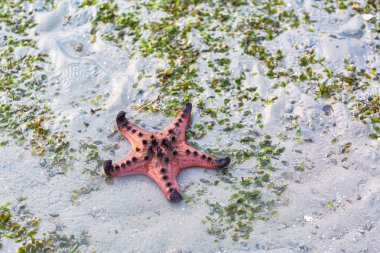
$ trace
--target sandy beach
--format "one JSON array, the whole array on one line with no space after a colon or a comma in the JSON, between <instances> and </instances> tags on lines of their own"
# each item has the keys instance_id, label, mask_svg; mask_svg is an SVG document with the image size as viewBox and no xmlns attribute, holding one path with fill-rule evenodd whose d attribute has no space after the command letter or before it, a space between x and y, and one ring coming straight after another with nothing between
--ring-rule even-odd
<instances>
[{"instance_id":1,"label":"sandy beach","mask_svg":"<svg viewBox=\"0 0 380 253\"><path fill-rule=\"evenodd\" d=\"M259 252L281 253L286 252L380 252L380 3L376 1L323 1L301 0L267 1L150 1L32 0L0 3L0 252L8 253L19 252L160 252L164 253ZM117 129L115 119L118 111L125 111L128 119L149 132L159 132L171 122L178 109L190 101L194 107L186 135L188 144L211 155L232 157L230 165L222 169L190 168L180 173L178 180L184 200L179 203L170 203L150 178L140 175L110 178L103 175L102 164L107 158L117 162L131 152L131 145Z\"/></svg>"}]
</instances>

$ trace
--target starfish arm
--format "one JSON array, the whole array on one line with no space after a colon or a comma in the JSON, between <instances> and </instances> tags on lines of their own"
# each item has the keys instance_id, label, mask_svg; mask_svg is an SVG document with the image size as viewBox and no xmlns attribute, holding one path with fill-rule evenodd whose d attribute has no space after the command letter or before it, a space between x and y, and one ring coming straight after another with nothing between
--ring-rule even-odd
<instances>
[{"instance_id":1,"label":"starfish arm","mask_svg":"<svg viewBox=\"0 0 380 253\"><path fill-rule=\"evenodd\" d=\"M130 141L132 146L134 147L139 145L143 138L147 138L150 134L150 133L140 128L128 120L125 116L126 113L124 111L120 111L117 116L116 119L117 126L120 132Z\"/></svg>"},{"instance_id":2,"label":"starfish arm","mask_svg":"<svg viewBox=\"0 0 380 253\"><path fill-rule=\"evenodd\" d=\"M226 167L230 162L230 157L226 157L222 158L206 154L190 146L186 145L179 154L177 159L181 162L180 167L181 170L192 167L199 167L213 169Z\"/></svg>"},{"instance_id":3,"label":"starfish arm","mask_svg":"<svg viewBox=\"0 0 380 253\"><path fill-rule=\"evenodd\" d=\"M181 141L186 139L186 130L190 121L192 106L192 104L188 102L180 110L175 118L163 132L164 136L173 136L170 138L176 138Z\"/></svg>"},{"instance_id":4,"label":"starfish arm","mask_svg":"<svg viewBox=\"0 0 380 253\"><path fill-rule=\"evenodd\" d=\"M141 155L136 153L137 152L132 152L131 154L127 156L122 160L118 162L112 164L112 160L107 160L103 162L103 170L105 174L105 175L113 177L124 176L126 176L136 174L146 174L148 163L148 161L142 156Z\"/></svg>"},{"instance_id":5,"label":"starfish arm","mask_svg":"<svg viewBox=\"0 0 380 253\"><path fill-rule=\"evenodd\" d=\"M183 199L180 193L180 189L178 183L177 178L179 171L177 166L174 165L177 163L168 163L166 164L162 162L158 161L157 162L152 170L151 168L147 174L147 175L153 179L160 188L167 199L172 202L178 202Z\"/></svg>"}]
</instances>

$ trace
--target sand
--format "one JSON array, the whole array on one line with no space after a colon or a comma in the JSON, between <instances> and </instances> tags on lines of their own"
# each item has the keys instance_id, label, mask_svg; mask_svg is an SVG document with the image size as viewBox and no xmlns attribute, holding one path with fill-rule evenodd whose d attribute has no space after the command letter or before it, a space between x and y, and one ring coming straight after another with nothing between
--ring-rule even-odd
<instances>
[{"instance_id":1,"label":"sand","mask_svg":"<svg viewBox=\"0 0 380 253\"><path fill-rule=\"evenodd\" d=\"M331 112L324 111L331 100L317 99L295 83L288 83L286 87L273 89L271 80L265 76L264 68L258 61L234 51L230 56L237 69L243 66L258 74L247 78L246 83L254 83L263 98L278 97L273 103L262 108L255 108L253 104L246 105L254 114L246 119L245 123L254 122L254 115L262 112L264 128L255 128L262 135L269 134L275 136L286 131L291 115L297 115L302 129L301 138L314 140L300 144L293 137L283 141L275 137L274 142L287 148L280 159L288 161L287 167L275 160L278 169L270 175L288 186L277 202L278 214L266 221L254 221L254 230L248 240L233 241L229 236L217 242L207 231L207 225L200 222L211 211L204 202L172 204L165 199L157 186L148 177L136 176L114 179L111 184L100 175L101 167L84 161L85 154L77 151L73 169L61 174L60 168L45 166L43 158L33 155L24 147L10 144L0 148L0 201L16 203L20 196L27 197L23 202L32 213L41 218L41 231L55 230L80 238L84 231L87 235L79 248L79 252L292 252L380 252L380 141L368 138L372 130L370 125L352 119L347 105L339 102L331 103ZM123 110L147 130L156 131L164 128L172 119L160 113L137 112L130 107L157 95L146 86L142 94L137 94L132 87L142 69L149 73L159 66L164 66L164 60L133 56L126 50L120 49L98 36L95 42L91 43L89 8L77 9L77 1L61 1L52 12L38 12L36 19L39 25L33 29L37 34L30 35L38 42L39 51L48 53L51 65L48 73L49 84L43 97L50 99L49 104L56 117L49 127L55 131L67 132L73 147L79 150L81 141L89 142L100 141L105 145L120 145L113 155L103 149L98 150L100 158L118 160L130 151L130 145L119 133L115 133L115 117L118 111ZM317 57L325 57L327 65L334 70L342 69L344 59L350 57L358 67L380 67L380 55L369 45L375 38L368 28L362 28L368 17L360 14L350 16L348 11L339 11L336 15L312 8L313 1L288 1L299 12L309 10L317 20L313 32L307 32L305 26L286 31L265 45L269 48L281 48L285 57L285 65L299 71L293 44L315 47ZM232 143L233 147L239 147L236 137L250 135L247 129L224 132L222 126L217 125L200 140L191 139L202 149L216 147L223 148L224 144ZM193 168L182 172L179 177L179 183L182 188L190 184L193 193L204 185L200 179L216 180L221 172ZM226 201L223 186L210 188L204 197L215 201ZM230 168L237 175L246 175L246 169L258 163L254 157L244 163ZM0 252L15 252L16 244L1 237L4 245ZM192 117L192 125L206 120L195 106ZM380 93L380 85L376 81L363 95ZM343 144L352 142L350 153L340 154ZM73 199L73 191L86 187L85 193ZM293 168L302 163L307 167L303 172ZM98 176L91 176L82 170L99 172ZM74 49L79 43L84 47L80 53ZM88 101L102 95L97 104ZM332 144L330 140L339 135L337 144ZM72 16L69 23L64 20L67 15ZM92 115L91 109L102 108ZM201 79L208 74L200 72ZM205 96L213 94L207 89ZM240 118L238 113L231 118ZM331 201L335 207L327 206ZM340 162L346 156L347 162Z\"/></svg>"}]
</instances>

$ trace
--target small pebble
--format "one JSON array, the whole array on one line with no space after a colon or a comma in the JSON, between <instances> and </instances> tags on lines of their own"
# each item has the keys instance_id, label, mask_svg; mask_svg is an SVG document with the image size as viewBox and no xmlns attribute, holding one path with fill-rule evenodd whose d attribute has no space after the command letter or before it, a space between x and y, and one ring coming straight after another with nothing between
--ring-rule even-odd
<instances>
[{"instance_id":1,"label":"small pebble","mask_svg":"<svg viewBox=\"0 0 380 253\"><path fill-rule=\"evenodd\" d=\"M83 45L79 43L75 45L74 49L78 52L82 52L83 48Z\"/></svg>"}]
</instances>

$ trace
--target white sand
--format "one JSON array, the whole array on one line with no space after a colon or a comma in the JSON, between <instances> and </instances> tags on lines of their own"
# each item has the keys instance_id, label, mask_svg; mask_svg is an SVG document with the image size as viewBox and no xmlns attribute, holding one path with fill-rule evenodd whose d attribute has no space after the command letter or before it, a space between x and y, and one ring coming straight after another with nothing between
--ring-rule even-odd
<instances>
[{"instance_id":1,"label":"white sand","mask_svg":"<svg viewBox=\"0 0 380 253\"><path fill-rule=\"evenodd\" d=\"M28 150L13 145L0 148L0 201L16 203L19 196L28 197L24 202L30 211L41 218L43 230L59 229L64 233L78 236L85 230L88 234L88 245L80 246L80 252L279 252L380 252L380 142L369 138L370 129L368 125L352 120L346 104L334 103L331 115L325 115L322 108L328 102L322 99L317 101L295 84L290 83L284 88L270 89L271 81L260 70L262 66L250 58L243 58L237 52L232 60L238 63L248 60L247 64L258 76L247 78L247 82L254 82L258 87L258 92L264 97L279 96L275 102L264 109L250 108L255 112L263 112L264 128L259 131L263 134L276 135L283 132L289 115L299 115L302 126L302 137L312 138L314 142L298 144L293 138L280 143L287 148L281 159L288 161L289 165L280 167L272 176L284 181L288 185L278 209L279 213L267 222L259 221L254 223L254 231L248 241L233 242L229 237L216 243L201 221L209 211L209 207L202 202L190 205L184 203L172 204L165 199L159 189L149 178L141 176L114 179L114 185L107 185L103 178L81 173L83 169L94 170L82 162L76 162L74 170L67 173L54 175L41 165L41 159L29 154ZM114 120L118 111L123 110L143 123L147 130L161 129L172 120L158 113L137 113L130 107L156 95L147 90L138 97L132 87L142 69L151 70L164 62L140 57L127 58L129 54L105 42L98 36L95 43L91 43L89 16L85 9L77 10L69 1L63 1L53 13L38 15L39 26L34 29L40 33L35 37L41 50L49 54L53 70L48 75L51 86L47 88L46 98L59 91L59 95L52 98L50 105L57 116L53 129L68 131L72 144L76 149L80 140L93 141L99 140L108 145L118 142L120 146L113 157L107 152L100 150L100 158L118 160L129 152L130 146L118 133L108 138L115 126ZM318 57L325 57L331 69L341 69L344 58L350 57L359 66L364 66L367 59L375 67L380 67L379 56L367 45L373 38L368 29L361 29L361 24L367 22L360 14L350 18L344 11L333 17L310 7L310 1L306 1L300 8L319 13L320 19L314 27L316 32L307 32L302 27L285 32L267 44L269 48L281 48L285 56L286 65L298 68L292 47L295 43L314 46ZM239 132L228 134L222 131L223 127L215 126L214 130L200 140L192 140L199 144L201 149L208 147L220 147L234 138ZM200 178L216 180L218 172L199 169L190 169L180 174L179 181L181 188L193 182L194 190L202 185ZM99 107L84 99L93 99L98 95L103 95L101 111L91 115L90 110ZM90 193L81 195L75 203L71 202L72 189L90 188ZM215 187L209 189L207 197L218 201L222 190ZM341 145L352 141L352 152L342 155L338 155ZM244 168L257 163L253 158L244 164L230 169L244 172ZM194 108L192 124L205 121ZM305 172L295 171L293 167L303 162L307 168ZM14 252L14 244L5 244L1 252ZM380 91L379 83L373 83L372 94ZM65 15L71 15L73 19L67 24L63 25ZM83 46L83 52L78 52L73 49L80 42ZM335 210L325 205L330 200L337 206ZM339 143L332 145L331 139L339 135ZM68 127L58 123L63 119L69 120ZM343 163L339 162L346 155L349 161ZM91 124L86 129L84 122Z\"/></svg>"}]
</instances>

